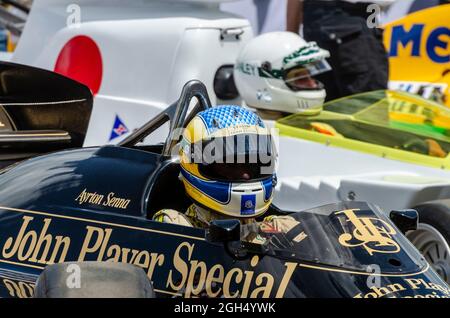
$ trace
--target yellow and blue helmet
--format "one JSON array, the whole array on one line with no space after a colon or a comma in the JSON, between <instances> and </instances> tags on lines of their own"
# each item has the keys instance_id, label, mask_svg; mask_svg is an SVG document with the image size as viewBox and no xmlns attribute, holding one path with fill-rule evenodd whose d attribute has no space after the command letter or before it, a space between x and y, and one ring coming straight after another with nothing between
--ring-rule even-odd
<instances>
[{"instance_id":1,"label":"yellow and blue helmet","mask_svg":"<svg viewBox=\"0 0 450 318\"><path fill-rule=\"evenodd\" d=\"M214 107L198 113L187 126L183 134L180 146L181 179L188 195L195 203L211 211L232 217L241 218L256 217L266 212L272 201L274 188L276 180L275 172L276 150L270 132L258 115L242 107L229 105Z\"/></svg>"}]
</instances>

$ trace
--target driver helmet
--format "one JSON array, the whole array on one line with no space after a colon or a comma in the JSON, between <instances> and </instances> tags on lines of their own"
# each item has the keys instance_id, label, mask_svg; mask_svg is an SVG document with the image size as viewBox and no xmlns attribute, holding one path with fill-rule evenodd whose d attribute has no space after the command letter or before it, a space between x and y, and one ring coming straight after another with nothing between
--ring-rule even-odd
<instances>
[{"instance_id":1,"label":"driver helmet","mask_svg":"<svg viewBox=\"0 0 450 318\"><path fill-rule=\"evenodd\" d=\"M271 32L255 37L244 46L238 56L234 71L235 84L241 96L247 105L258 109L273 110L290 113L297 113L314 114L320 112L326 96L326 92L322 83L312 78L317 75L332 70L326 59L331 56L328 51L320 48L315 42L307 42L295 33L289 32Z\"/></svg>"},{"instance_id":2,"label":"driver helmet","mask_svg":"<svg viewBox=\"0 0 450 318\"><path fill-rule=\"evenodd\" d=\"M214 107L198 113L188 124L183 133L179 148L181 172L180 177L184 185L187 195L199 206L216 213L235 218L253 218L265 213L271 204L273 196L273 189L276 183L275 167L276 151L272 136L259 116L253 112L240 106L226 105Z\"/></svg>"}]
</instances>

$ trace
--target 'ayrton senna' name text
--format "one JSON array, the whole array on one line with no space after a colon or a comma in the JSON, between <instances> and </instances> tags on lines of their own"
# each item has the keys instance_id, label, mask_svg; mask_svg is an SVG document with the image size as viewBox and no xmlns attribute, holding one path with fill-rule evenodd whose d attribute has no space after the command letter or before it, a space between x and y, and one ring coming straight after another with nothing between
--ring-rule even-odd
<instances>
[{"instance_id":1,"label":"'ayrton senna' name text","mask_svg":"<svg viewBox=\"0 0 450 318\"><path fill-rule=\"evenodd\" d=\"M96 192L89 192L85 188L78 196L75 200L81 205L85 203L110 207L122 209L126 209L132 200L126 199L115 196L115 192L111 192L106 195L99 194Z\"/></svg>"}]
</instances>

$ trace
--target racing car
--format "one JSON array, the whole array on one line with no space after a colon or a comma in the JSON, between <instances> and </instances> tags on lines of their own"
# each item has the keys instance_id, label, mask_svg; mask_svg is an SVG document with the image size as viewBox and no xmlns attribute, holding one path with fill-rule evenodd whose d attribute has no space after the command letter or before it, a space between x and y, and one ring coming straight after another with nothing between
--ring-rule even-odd
<instances>
[{"instance_id":1,"label":"racing car","mask_svg":"<svg viewBox=\"0 0 450 318\"><path fill-rule=\"evenodd\" d=\"M394 209L416 208L420 215L419 229L407 234L414 244L445 279L450 279L450 225L450 203L448 199L450 195L450 154L450 112L445 106L405 92L395 91L375 91L347 97L327 103L320 115L308 116L296 114L279 119L275 124L280 133L280 153L284 149L303 149L303 154L294 161L290 158L280 156L279 186L277 203L288 209L293 206L305 208L317 204L342 200L361 200L375 203L383 209Z\"/></svg>"},{"instance_id":2,"label":"racing car","mask_svg":"<svg viewBox=\"0 0 450 318\"><path fill-rule=\"evenodd\" d=\"M147 118L154 117L176 97L186 81L195 77L205 83L213 103L240 103L232 78L233 68L238 52L253 35L248 20L219 11L220 0L213 1L127 1L103 2L101 11L94 0L35 0L18 46L12 57L13 61L56 71L85 84L93 92L94 98L91 117L83 145L92 146L118 143L144 124ZM280 139L280 166L277 204L284 209L306 209L331 202L356 199L376 203L385 211L421 206L433 220L423 223L427 218L421 215L419 227L422 239L415 241L416 246L425 254L430 251L428 259L448 280L449 272L448 226L438 226L448 223L449 207L445 200L449 198L449 171L438 166L423 166L415 161L394 160L391 156L375 155L337 147L331 147L302 138L295 138L283 133ZM164 125L148 137L151 145L162 141L168 132ZM408 156L438 163L445 160L426 156ZM69 128L57 128L68 132ZM396 153L408 153L399 149Z\"/></svg>"},{"instance_id":3,"label":"racing car","mask_svg":"<svg viewBox=\"0 0 450 318\"><path fill-rule=\"evenodd\" d=\"M417 227L417 213L413 211L392 211L389 217L376 206L363 202L341 202L299 212L288 212L273 206L268 211L269 215L290 215L297 223L288 233L275 232L261 245L240 240L240 221L231 219L213 221L207 230L153 221L151 216L162 208L184 209L190 204L179 179L179 162L169 154L177 142L174 132L184 127L198 111L211 107L205 86L196 80L184 85L181 98L117 145L68 149L33 158L10 165L0 172L0 296L5 297L32 297L36 278L46 267L56 263L71 262L97 262L99 266L113 262L129 263L141 268L152 282L155 297L329 297L380 298L384 297L445 298L450 296L450 288L402 233ZM170 127L166 141L160 144L146 145L139 142L167 122ZM194 96L198 101L189 113L189 106ZM64 290L64 283L56 287ZM97 277L99 284L103 277Z\"/></svg>"}]
</instances>

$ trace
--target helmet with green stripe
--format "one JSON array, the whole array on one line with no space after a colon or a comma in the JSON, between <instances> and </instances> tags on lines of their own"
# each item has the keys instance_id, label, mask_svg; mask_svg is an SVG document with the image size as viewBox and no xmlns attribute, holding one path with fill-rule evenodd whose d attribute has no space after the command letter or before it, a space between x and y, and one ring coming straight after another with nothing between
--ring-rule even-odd
<instances>
[{"instance_id":1,"label":"helmet with green stripe","mask_svg":"<svg viewBox=\"0 0 450 318\"><path fill-rule=\"evenodd\" d=\"M289 32L271 32L256 37L248 42L239 54L235 67L234 76L237 89L248 106L263 109L275 110L290 113L316 113L320 111L326 96L326 92L322 84L313 77L331 69L326 60L330 55L328 51L322 49L314 42L307 42L296 34Z\"/></svg>"}]
</instances>

